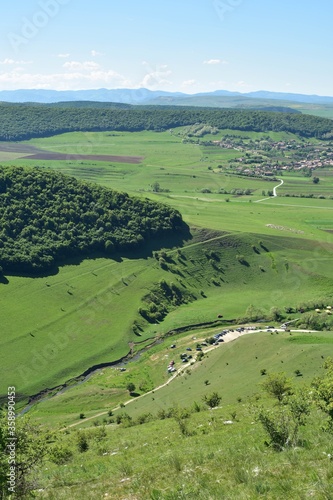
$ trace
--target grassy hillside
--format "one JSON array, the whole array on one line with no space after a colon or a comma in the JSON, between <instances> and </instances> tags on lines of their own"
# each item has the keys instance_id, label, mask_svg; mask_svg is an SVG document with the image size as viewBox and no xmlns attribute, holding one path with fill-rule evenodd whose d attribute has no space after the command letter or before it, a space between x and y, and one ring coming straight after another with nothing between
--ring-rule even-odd
<instances>
[{"instance_id":1,"label":"grassy hillside","mask_svg":"<svg viewBox=\"0 0 333 500\"><path fill-rule=\"evenodd\" d=\"M264 318L268 322L274 319L273 309L278 307L282 318L296 319L300 314L286 314L285 307L294 309L302 304L325 297L328 302L332 296L333 273L327 273L331 250L309 241L287 238L266 237L260 240L252 235L226 235L214 236L207 242L199 241L183 248L181 252L169 251L166 259L167 267L163 269L155 257L144 261L124 262L98 268L95 263L93 274L91 264L86 263L88 273L80 277L73 275L66 285L57 286L59 278L48 278L49 286L47 300L53 299L54 309L47 308L47 302L43 303L46 311L51 311L54 316L51 330L54 336L52 346L61 335L62 325L68 325L68 337L53 355L46 353L48 370L36 370L35 362L29 355L37 338L41 346L47 339L45 350L50 343L50 336L42 333L49 327L47 322L41 324L38 331L32 330L36 338L31 338L27 322L24 335L14 336L17 329L14 315L8 318L8 327L12 327L12 343L2 345L8 357L8 365L4 365L3 378L4 384L9 379L6 373L14 359L9 348L15 342L15 356L20 355L20 365L30 369L30 379L23 385L22 370L16 372L15 381L25 395L38 388L62 383L72 376L82 373L90 366L115 360L129 351L128 341L134 342L137 350L145 339L162 338L167 333L180 327L217 321L220 314L227 323L238 318L259 319ZM109 386L108 376L98 377L92 380L93 387L97 378L105 389L101 391L91 387L90 382L68 392L69 406L60 404L61 400L67 401L67 396L54 402L58 409L54 414L69 413L65 419L75 419L82 409L82 400L86 403L85 411L101 411L111 404L121 401L124 395L124 387L120 378ZM158 300L158 285L162 280L177 288L184 297L191 295L192 299L176 307L171 302ZM148 386L152 388L165 380L165 364L162 371L136 375L140 381L147 379ZM147 321L138 311L143 308L153 311L153 316L166 305L170 311L162 321ZM91 283L100 284L102 275L105 281L115 275L119 280L117 285L109 285L93 299L91 293ZM70 317L58 317L60 305L66 310L66 300L73 305ZM80 301L89 290L90 301L85 301L83 311ZM68 297L66 286L70 285L74 296ZM42 282L39 288L39 294L45 293ZM15 296L9 296L6 303L11 304ZM58 289L59 298L56 303L54 293ZM148 304L144 298L148 292L150 297ZM127 267L127 276L123 271Z\"/></svg>"},{"instance_id":2,"label":"grassy hillside","mask_svg":"<svg viewBox=\"0 0 333 500\"><path fill-rule=\"evenodd\" d=\"M131 397L132 401L115 413L107 413L92 425L92 421L77 420L79 426L69 429L63 434L57 433L50 442L48 459L39 474L38 498L87 498L106 496L117 499L134 497L139 499L152 498L162 500L191 497L219 499L224 498L302 498L309 495L319 499L329 498L332 494L331 473L332 435L322 430L325 418L312 401L310 414L299 429L297 444L278 451L268 445L269 437L258 420L259 411L266 411L277 420L281 407L264 393L261 383L268 377L261 374L261 369L266 367L268 373L284 371L291 381L294 391L312 382L313 376L323 372L321 365L332 345L332 334L272 334L265 332L249 334L229 344L221 345L191 366L166 387L140 398ZM165 347L154 352L150 358L141 363L140 373L154 364L155 370L176 353ZM202 399L216 391L222 398L217 408L209 410ZM101 377L95 377L94 384L89 381L91 396L82 400L83 413L94 391L102 389ZM49 402L49 419L59 412L57 405L66 394ZM128 368L127 379L136 381L137 373L134 365ZM181 349L191 341L189 337L177 339L177 348ZM115 379L115 374L104 387L105 392ZM294 376L297 368L303 376ZM284 405L285 414L288 407Z\"/></svg>"},{"instance_id":3,"label":"grassy hillside","mask_svg":"<svg viewBox=\"0 0 333 500\"><path fill-rule=\"evenodd\" d=\"M259 385L263 380L262 369L272 373L283 371L295 380L295 384L309 383L313 377L322 372L323 359L330 355L333 341L331 332L313 334L256 332L241 337L233 342L221 344L205 355L202 361L192 363L197 355L196 345L213 335L221 331L221 328L207 329L200 328L177 334L154 347L134 361L126 364L126 372L120 372L118 368L105 368L91 377L84 383L34 407L31 414L35 420L49 427L62 428L69 425L89 427L96 421L102 424L108 416L108 411L115 408L121 403L126 402L126 412L134 418L145 412L150 412L155 415L162 409L166 409L174 405L192 406L194 401L200 402L203 396L209 392L217 391L222 397L223 405L235 405L239 399L244 403L260 392ZM168 363L173 359L177 370L182 370L183 366L179 355L185 352L193 356L185 368L169 385L148 394L144 394L162 384L166 384L171 377L167 370ZM129 397L126 387L130 381L136 385L136 394L142 397ZM81 412L87 417L93 417L101 413L101 416L85 422L78 419ZM295 377L295 370L300 370L302 377ZM170 349L171 342L176 345L176 349ZM186 351L188 347L192 347L192 352ZM125 410L117 409L118 413Z\"/></svg>"}]
</instances>

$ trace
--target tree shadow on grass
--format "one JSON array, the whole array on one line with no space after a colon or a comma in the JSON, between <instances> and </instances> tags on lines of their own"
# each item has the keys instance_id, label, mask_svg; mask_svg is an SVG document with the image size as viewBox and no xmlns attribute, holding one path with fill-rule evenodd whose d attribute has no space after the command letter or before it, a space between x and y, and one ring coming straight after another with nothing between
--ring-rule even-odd
<instances>
[{"instance_id":1,"label":"tree shadow on grass","mask_svg":"<svg viewBox=\"0 0 333 500\"><path fill-rule=\"evenodd\" d=\"M20 264L10 267L6 271L8 275L21 277L40 278L52 276L59 274L60 267L67 266L79 266L85 260L96 260L102 258L107 258L120 264L124 258L131 259L147 259L153 256L153 252L163 249L169 249L183 247L185 242L191 240L192 236L188 225L183 222L180 228L172 233L168 233L158 237L152 238L140 246L133 248L129 248L116 251L111 254L101 251L92 250L87 252L82 252L75 255L55 257L55 265L42 269L31 269ZM0 283L9 284L6 277L0 278Z\"/></svg>"},{"instance_id":2,"label":"tree shadow on grass","mask_svg":"<svg viewBox=\"0 0 333 500\"><path fill-rule=\"evenodd\" d=\"M131 392L130 395L131 397L135 398L140 396L140 394L136 392Z\"/></svg>"}]
</instances>

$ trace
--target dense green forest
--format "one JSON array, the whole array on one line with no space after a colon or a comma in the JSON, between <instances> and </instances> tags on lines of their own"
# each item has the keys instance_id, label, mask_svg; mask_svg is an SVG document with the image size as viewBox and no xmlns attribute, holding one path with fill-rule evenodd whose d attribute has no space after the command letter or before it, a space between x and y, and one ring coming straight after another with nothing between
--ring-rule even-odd
<instances>
[{"instance_id":1,"label":"dense green forest","mask_svg":"<svg viewBox=\"0 0 333 500\"><path fill-rule=\"evenodd\" d=\"M180 213L173 209L163 205L146 199L142 200L96 185L79 181L74 178L55 172L39 168L27 169L20 167L0 167L0 265L4 271L27 272L31 273L48 270L60 260L68 257L86 255L92 252L101 252L106 255L127 251L141 247L150 240L182 233L187 226L183 223Z\"/></svg>"},{"instance_id":2,"label":"dense green forest","mask_svg":"<svg viewBox=\"0 0 333 500\"><path fill-rule=\"evenodd\" d=\"M234 110L211 108L203 108L148 106L133 106L128 108L102 107L100 103L96 106L74 106L69 103L65 106L49 105L16 104L16 105L1 103L0 108L0 140L6 141L25 140L36 137L44 137L61 133L76 131L104 131L108 130L129 131L139 131L146 130L161 131L180 126L192 125L198 123L204 123L220 129L228 129L263 132L272 131L284 131L294 133L304 137L314 137L322 139L331 139L333 135L333 121L328 119L309 115L247 110Z\"/></svg>"}]
</instances>

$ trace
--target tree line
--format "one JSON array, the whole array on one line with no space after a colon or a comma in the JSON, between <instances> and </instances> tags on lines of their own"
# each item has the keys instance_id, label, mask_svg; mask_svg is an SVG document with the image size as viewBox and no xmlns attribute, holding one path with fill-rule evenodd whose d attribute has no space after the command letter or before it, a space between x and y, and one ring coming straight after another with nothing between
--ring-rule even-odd
<instances>
[{"instance_id":1,"label":"tree line","mask_svg":"<svg viewBox=\"0 0 333 500\"><path fill-rule=\"evenodd\" d=\"M313 137L321 139L333 139L333 120L304 114L294 114L252 110L239 110L229 109L165 106L132 106L127 108L111 107L107 102L102 108L99 102L95 107L92 102L89 106L76 106L72 103L58 105L28 104L17 104L1 103L0 108L0 140L7 141L27 140L33 138L50 136L62 133L77 131L106 131L110 130L135 132L144 130L163 131L181 126L187 126L201 123L220 129L226 129L261 132L276 131L287 131L306 138Z\"/></svg>"}]
</instances>

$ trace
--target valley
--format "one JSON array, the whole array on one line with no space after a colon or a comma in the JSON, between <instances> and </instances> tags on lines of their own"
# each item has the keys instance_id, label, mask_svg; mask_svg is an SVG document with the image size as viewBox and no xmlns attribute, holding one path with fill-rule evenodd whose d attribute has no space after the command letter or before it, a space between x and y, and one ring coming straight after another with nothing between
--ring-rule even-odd
<instances>
[{"instance_id":1,"label":"valley","mask_svg":"<svg viewBox=\"0 0 333 500\"><path fill-rule=\"evenodd\" d=\"M16 222L3 228L0 285L2 319L0 383L1 402L5 403L8 386L16 386L17 410L47 432L56 433L53 446L71 450L71 458L49 461L50 472L44 471L41 498L65 498L69 487L77 499L82 493L80 484L99 470L103 478L98 495L109 487L106 471L113 470L112 454L122 450L123 458L114 457L114 477L132 477L113 496L120 499L130 491L139 498L149 498L143 479L148 466L157 492L154 498L166 498L161 491L169 482L165 475L157 482L158 471L150 464L139 470L133 436L142 428L142 443L164 456L157 446L160 431L175 437L175 441L186 439L208 468L213 434L236 443L233 429L228 434L226 421L231 420L242 436L249 434L258 402L268 408L274 404L259 391L265 376L283 371L292 379L295 392L311 384L314 378L325 374L322 361L331 355L333 316L332 218L333 200L332 140L301 137L291 132L230 130L204 125L200 127L190 125L159 131L75 131L16 142L3 142L0 147L0 172L7 184L0 191L8 215L12 213L6 201L14 191L16 204L24 190L14 189L8 180L14 173L28 194L26 209L34 207L38 214L37 199L49 210L55 187L60 182L64 212L59 207L59 231L71 253L48 243L47 250L54 260L43 261L41 223L38 235L13 247L8 244L15 228L23 227L14 237L29 238L23 209L16 210ZM124 245L119 232L103 221L125 200L127 208L133 206L145 209L145 227L152 227L148 219L164 207L158 223L180 213L186 232L162 233L156 238L146 236L140 247ZM254 328L249 335L209 348L212 337L225 329L230 330L247 326ZM84 240L73 228L81 226L87 210L74 205L76 193L89 209L89 220L99 221L85 228L94 232ZM306 428L308 443L320 442L321 451L325 449L320 432L319 409L312 409L313 430ZM80 436L90 442L84 481L79 470L82 452L73 451ZM169 447L182 464L176 474L178 480L195 459L176 452L175 443ZM260 454L269 453L270 468L276 459L272 449L259 444L251 459L257 461ZM205 407L205 399L216 392L223 401L214 411ZM139 213L132 213L122 228L142 228ZM98 225L111 241L117 233L116 249L95 233ZM250 494L254 482L239 483L239 494ZM40 268L29 267L19 272L27 258L36 259ZM253 429L253 439L265 442L258 423ZM48 201L41 196L40 183L50 192ZM48 222L47 241L58 241L50 233L53 223ZM304 448L302 463L309 467L310 457ZM291 332L280 329L281 323L292 322ZM290 478L290 492L297 491L297 480ZM110 197L117 200L112 208L102 204ZM174 359L176 373L168 372L167 366ZM35 200L32 195L33 179L38 179ZM206 485L214 499L221 494ZM57 492L53 491L57 477L62 477ZM231 443L223 458L231 457ZM196 481L204 481L200 468ZM100 198L94 204L87 194ZM199 483L188 491L200 491Z\"/></svg>"}]
</instances>

